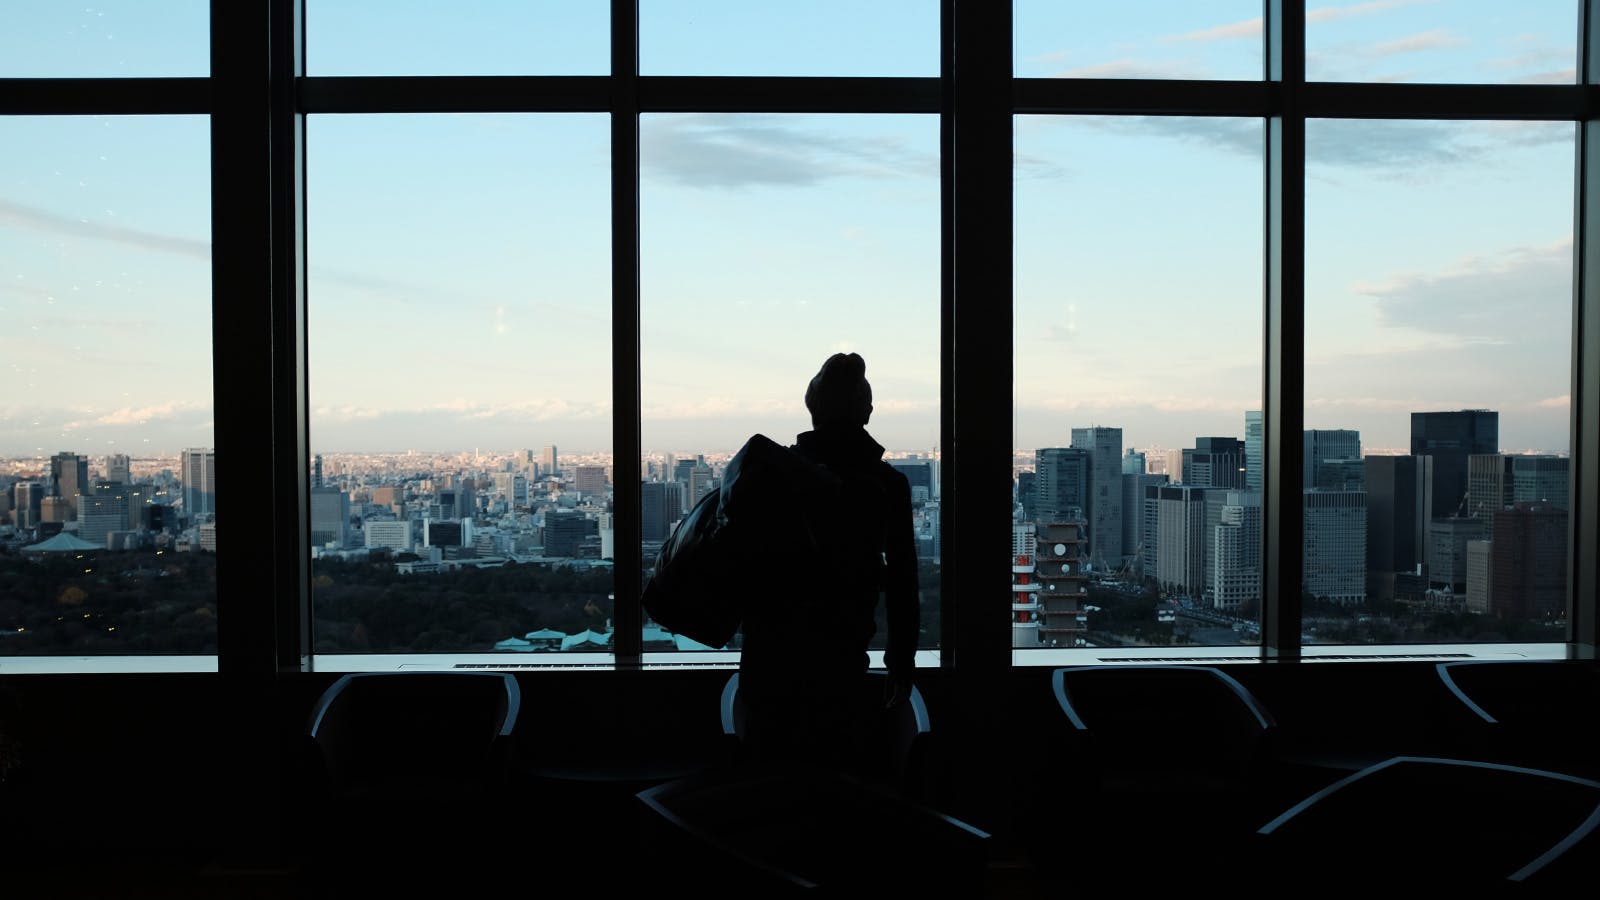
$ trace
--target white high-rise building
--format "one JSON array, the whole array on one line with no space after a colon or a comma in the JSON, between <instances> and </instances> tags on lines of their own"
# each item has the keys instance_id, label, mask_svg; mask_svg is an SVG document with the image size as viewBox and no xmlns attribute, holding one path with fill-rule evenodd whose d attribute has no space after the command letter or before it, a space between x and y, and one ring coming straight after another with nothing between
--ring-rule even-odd
<instances>
[{"instance_id":1,"label":"white high-rise building","mask_svg":"<svg viewBox=\"0 0 1600 900\"><path fill-rule=\"evenodd\" d=\"M1262 525L1261 493L1253 491L1231 491L1226 493L1218 524L1214 526L1209 563L1208 589L1213 607L1223 610L1236 610L1244 603L1260 599L1261 571Z\"/></svg>"},{"instance_id":2,"label":"white high-rise building","mask_svg":"<svg viewBox=\"0 0 1600 900\"><path fill-rule=\"evenodd\" d=\"M191 448L182 451L180 462L180 475L183 487L183 502L186 515L191 519L215 516L216 510L215 451L210 449Z\"/></svg>"},{"instance_id":3,"label":"white high-rise building","mask_svg":"<svg viewBox=\"0 0 1600 900\"><path fill-rule=\"evenodd\" d=\"M399 552L411 551L413 547L412 524L407 520L376 520L365 522L363 528L366 548L386 548Z\"/></svg>"}]
</instances>

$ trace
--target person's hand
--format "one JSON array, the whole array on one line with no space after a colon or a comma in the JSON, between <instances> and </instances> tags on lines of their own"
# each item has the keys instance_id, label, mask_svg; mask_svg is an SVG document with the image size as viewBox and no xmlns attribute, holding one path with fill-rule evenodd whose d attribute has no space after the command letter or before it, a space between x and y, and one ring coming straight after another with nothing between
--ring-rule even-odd
<instances>
[{"instance_id":1,"label":"person's hand","mask_svg":"<svg viewBox=\"0 0 1600 900\"><path fill-rule=\"evenodd\" d=\"M885 708L893 708L905 702L910 697L913 681L908 673L897 673L891 672L885 686Z\"/></svg>"}]
</instances>

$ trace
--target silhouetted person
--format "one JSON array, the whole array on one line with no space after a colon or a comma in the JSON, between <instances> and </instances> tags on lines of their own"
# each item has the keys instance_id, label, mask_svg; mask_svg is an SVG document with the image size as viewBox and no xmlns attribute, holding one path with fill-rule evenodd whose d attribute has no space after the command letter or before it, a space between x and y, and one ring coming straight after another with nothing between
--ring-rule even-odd
<instances>
[{"instance_id":1,"label":"silhouetted person","mask_svg":"<svg viewBox=\"0 0 1600 900\"><path fill-rule=\"evenodd\" d=\"M837 768L854 768L873 709L903 703L910 694L919 628L918 576L908 479L882 459L884 448L864 430L872 411L872 395L861 356L839 353L827 359L804 393L814 429L800 434L791 449L837 476L842 483L836 510L828 516L820 539L829 547L825 560L786 556L784 547L771 547L776 566L764 567L768 577L750 586L753 594L744 614L740 692L745 711L745 744L755 759L796 758ZM887 632L885 664L889 674L887 693L881 703L863 704L869 644L876 631L876 610L881 597L885 605Z\"/></svg>"}]
</instances>

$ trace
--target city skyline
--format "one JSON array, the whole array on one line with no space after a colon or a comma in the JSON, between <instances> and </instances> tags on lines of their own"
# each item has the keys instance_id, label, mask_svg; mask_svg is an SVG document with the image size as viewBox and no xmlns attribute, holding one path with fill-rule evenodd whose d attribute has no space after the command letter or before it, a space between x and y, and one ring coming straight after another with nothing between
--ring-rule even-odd
<instances>
[{"instance_id":1,"label":"city skyline","mask_svg":"<svg viewBox=\"0 0 1600 900\"><path fill-rule=\"evenodd\" d=\"M609 121L603 114L310 116L307 124L309 441L320 452L558 445L611 451ZM653 114L641 117L641 428L645 453L735 447L756 431L785 441L809 426L800 397L821 359L840 349L863 353L876 394L872 434L897 452L930 452L940 441L937 116ZM1319 120L1307 123L1306 427L1358 429L1373 447L1404 447L1404 411L1485 407L1502 411L1505 446L1568 453L1574 128L1571 123ZM1194 435L1243 434L1238 410L1260 407L1263 123L1256 118L1016 117L1014 440L1019 448L1065 443L1073 426L1115 424L1146 447L1183 448ZM0 455L166 451L215 443L211 354L209 127L205 116L39 117L0 120L0 140L15 151L0 174L0 313L15 325L0 408ZM1310 6L1307 35L1309 77L1357 81L1572 82L1577 33L1573 4L1371 1ZM789 13L737 3L641 4L641 70L648 74L936 76L938 5L818 3ZM608 68L604 5L470 4L445 28L410 6L379 17L369 3L317 1L307 4L309 74L600 74ZM1025 1L1016 5L1015 73L1022 77L1259 78L1260 4L1157 3L1095 10ZM205 75L205 3L28 5L0 38L0 76Z\"/></svg>"}]
</instances>

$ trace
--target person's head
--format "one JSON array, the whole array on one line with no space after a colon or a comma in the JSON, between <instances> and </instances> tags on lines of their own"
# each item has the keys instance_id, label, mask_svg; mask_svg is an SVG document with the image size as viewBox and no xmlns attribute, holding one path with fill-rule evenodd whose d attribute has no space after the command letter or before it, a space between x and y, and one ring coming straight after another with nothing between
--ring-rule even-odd
<instances>
[{"instance_id":1,"label":"person's head","mask_svg":"<svg viewBox=\"0 0 1600 900\"><path fill-rule=\"evenodd\" d=\"M805 394L805 403L815 427L865 426L869 420L872 410L871 388L865 377L865 362L857 353L835 353L826 360L816 375L811 379Z\"/></svg>"}]
</instances>

